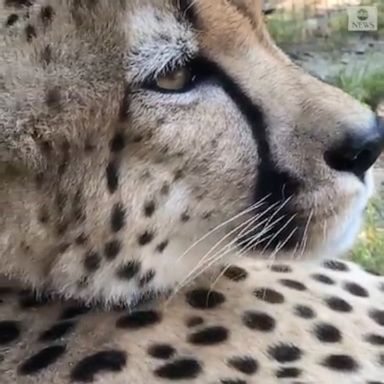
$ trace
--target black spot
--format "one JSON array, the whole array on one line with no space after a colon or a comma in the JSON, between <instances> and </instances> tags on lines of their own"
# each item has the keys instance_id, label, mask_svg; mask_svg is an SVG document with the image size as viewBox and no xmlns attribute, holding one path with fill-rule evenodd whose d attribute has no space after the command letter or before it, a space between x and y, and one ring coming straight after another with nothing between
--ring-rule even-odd
<instances>
[{"instance_id":1,"label":"black spot","mask_svg":"<svg viewBox=\"0 0 384 384\"><path fill-rule=\"evenodd\" d=\"M272 289L268 288L258 288L252 292L259 299L272 304L280 304L284 302L284 296L280 293Z\"/></svg>"},{"instance_id":2,"label":"black spot","mask_svg":"<svg viewBox=\"0 0 384 384\"><path fill-rule=\"evenodd\" d=\"M141 266L139 262L135 261L130 261L118 269L117 274L117 276L121 279L129 280L133 278L139 271Z\"/></svg>"},{"instance_id":3,"label":"black spot","mask_svg":"<svg viewBox=\"0 0 384 384\"><path fill-rule=\"evenodd\" d=\"M112 241L107 242L104 247L104 253L105 257L109 260L112 260L116 258L119 253L121 249L121 245L120 241L116 240L112 240Z\"/></svg>"},{"instance_id":4,"label":"black spot","mask_svg":"<svg viewBox=\"0 0 384 384\"><path fill-rule=\"evenodd\" d=\"M169 184L167 184L165 183L160 190L160 194L164 196L168 195L170 190L170 188Z\"/></svg>"},{"instance_id":5,"label":"black spot","mask_svg":"<svg viewBox=\"0 0 384 384\"><path fill-rule=\"evenodd\" d=\"M326 358L324 360L322 364L328 368L332 369L333 370L346 372L348 371L353 372L357 370L358 369L358 365L356 361L350 356L346 355L338 355L334 354L336 355L330 355Z\"/></svg>"},{"instance_id":6,"label":"black spot","mask_svg":"<svg viewBox=\"0 0 384 384\"><path fill-rule=\"evenodd\" d=\"M146 217L150 217L154 214L156 206L154 201L148 201L150 202L146 202L144 206L144 214Z\"/></svg>"},{"instance_id":7,"label":"black spot","mask_svg":"<svg viewBox=\"0 0 384 384\"><path fill-rule=\"evenodd\" d=\"M302 291L306 290L306 286L300 282L294 280L286 279L280 279L279 282L286 287L290 288L295 290Z\"/></svg>"},{"instance_id":8,"label":"black spot","mask_svg":"<svg viewBox=\"0 0 384 384\"><path fill-rule=\"evenodd\" d=\"M6 26L11 26L17 22L19 17L17 14L12 14L7 18L6 22Z\"/></svg>"},{"instance_id":9,"label":"black spot","mask_svg":"<svg viewBox=\"0 0 384 384\"><path fill-rule=\"evenodd\" d=\"M20 8L25 7L29 7L33 4L33 0L5 0L4 3L5 6L12 7Z\"/></svg>"},{"instance_id":10,"label":"black spot","mask_svg":"<svg viewBox=\"0 0 384 384\"><path fill-rule=\"evenodd\" d=\"M118 232L124 227L125 223L125 210L122 204L118 203L113 206L113 207L111 215L111 228L114 233Z\"/></svg>"},{"instance_id":11,"label":"black spot","mask_svg":"<svg viewBox=\"0 0 384 384\"><path fill-rule=\"evenodd\" d=\"M49 216L48 211L46 207L42 207L40 211L38 217L39 222L43 224L47 224L49 221Z\"/></svg>"},{"instance_id":12,"label":"black spot","mask_svg":"<svg viewBox=\"0 0 384 384\"><path fill-rule=\"evenodd\" d=\"M276 264L271 267L271 270L278 273L287 273L292 272L292 268L290 266L282 264Z\"/></svg>"},{"instance_id":13,"label":"black spot","mask_svg":"<svg viewBox=\"0 0 384 384\"><path fill-rule=\"evenodd\" d=\"M98 352L83 359L78 363L76 365L71 372L71 378L73 381L88 382L93 382L96 375L102 372L119 372L123 369L127 362L127 356L124 351L116 350L107 350Z\"/></svg>"},{"instance_id":14,"label":"black spot","mask_svg":"<svg viewBox=\"0 0 384 384\"><path fill-rule=\"evenodd\" d=\"M55 197L55 202L57 209L59 213L62 213L64 209L67 202L67 196L62 192L58 192Z\"/></svg>"},{"instance_id":15,"label":"black spot","mask_svg":"<svg viewBox=\"0 0 384 384\"><path fill-rule=\"evenodd\" d=\"M67 308L64 309L62 314L60 318L62 320L67 320L72 319L78 316L83 315L89 312L91 309L90 307L79 305L74 305L76 306L71 306Z\"/></svg>"},{"instance_id":16,"label":"black spot","mask_svg":"<svg viewBox=\"0 0 384 384\"><path fill-rule=\"evenodd\" d=\"M63 321L54 325L49 329L45 331L40 335L39 340L43 342L52 341L54 341L66 335L71 331L72 331L75 325L75 322L71 321Z\"/></svg>"},{"instance_id":17,"label":"black spot","mask_svg":"<svg viewBox=\"0 0 384 384\"><path fill-rule=\"evenodd\" d=\"M366 336L365 340L370 343L374 345L384 346L384 336L382 335L372 334L370 334Z\"/></svg>"},{"instance_id":18,"label":"black spot","mask_svg":"<svg viewBox=\"0 0 384 384\"><path fill-rule=\"evenodd\" d=\"M176 181L182 179L184 176L183 170L181 169L179 169L175 171L174 174L174 181Z\"/></svg>"},{"instance_id":19,"label":"black spot","mask_svg":"<svg viewBox=\"0 0 384 384\"><path fill-rule=\"evenodd\" d=\"M18 367L18 373L21 375L28 375L33 374L44 369L53 364L63 355L66 349L65 345L57 345L55 346L50 346L41 350L37 353L26 360Z\"/></svg>"},{"instance_id":20,"label":"black spot","mask_svg":"<svg viewBox=\"0 0 384 384\"><path fill-rule=\"evenodd\" d=\"M271 316L265 313L257 311L246 311L243 315L242 320L245 325L249 328L253 330L257 330L265 332L269 332L274 330L276 322Z\"/></svg>"},{"instance_id":21,"label":"black spot","mask_svg":"<svg viewBox=\"0 0 384 384\"><path fill-rule=\"evenodd\" d=\"M144 274L140 279L139 282L139 286L142 288L148 284L154 279L155 275L155 271L154 270L150 270Z\"/></svg>"},{"instance_id":22,"label":"black spot","mask_svg":"<svg viewBox=\"0 0 384 384\"><path fill-rule=\"evenodd\" d=\"M53 17L54 15L54 11L52 7L48 5L41 8L40 15L44 25L47 25L52 22Z\"/></svg>"},{"instance_id":23,"label":"black spot","mask_svg":"<svg viewBox=\"0 0 384 384\"><path fill-rule=\"evenodd\" d=\"M321 323L316 325L314 329L314 333L319 340L323 342L332 343L340 342L342 338L342 336L340 330L334 326L330 324L325 323Z\"/></svg>"},{"instance_id":24,"label":"black spot","mask_svg":"<svg viewBox=\"0 0 384 384\"><path fill-rule=\"evenodd\" d=\"M123 133L117 133L112 139L110 143L110 150L115 153L120 152L124 149L125 145L125 137Z\"/></svg>"},{"instance_id":25,"label":"black spot","mask_svg":"<svg viewBox=\"0 0 384 384\"><path fill-rule=\"evenodd\" d=\"M139 245L142 246L149 244L153 239L154 238L154 234L151 232L147 231L139 235L137 240Z\"/></svg>"},{"instance_id":26,"label":"black spot","mask_svg":"<svg viewBox=\"0 0 384 384\"><path fill-rule=\"evenodd\" d=\"M175 380L182 380L193 379L197 377L202 370L200 364L197 360L184 358L185 359L178 359L171 362L162 366L155 370L155 375L164 379Z\"/></svg>"},{"instance_id":27,"label":"black spot","mask_svg":"<svg viewBox=\"0 0 384 384\"><path fill-rule=\"evenodd\" d=\"M187 319L186 323L187 327L191 328L194 327L201 325L204 323L204 319L202 317L196 316L194 316Z\"/></svg>"},{"instance_id":28,"label":"black spot","mask_svg":"<svg viewBox=\"0 0 384 384\"><path fill-rule=\"evenodd\" d=\"M284 368L279 368L281 369L277 370L276 375L277 378L296 378L300 376L302 372L301 370L295 367L286 367Z\"/></svg>"},{"instance_id":29,"label":"black spot","mask_svg":"<svg viewBox=\"0 0 384 384\"><path fill-rule=\"evenodd\" d=\"M167 240L164 241L157 245L156 250L157 252L162 253L168 245L169 241Z\"/></svg>"},{"instance_id":30,"label":"black spot","mask_svg":"<svg viewBox=\"0 0 384 384\"><path fill-rule=\"evenodd\" d=\"M298 347L291 344L289 344L281 343L281 344L271 347L268 350L269 355L280 363L286 363L296 361L300 359L302 355L302 351Z\"/></svg>"},{"instance_id":31,"label":"black spot","mask_svg":"<svg viewBox=\"0 0 384 384\"><path fill-rule=\"evenodd\" d=\"M85 255L84 262L84 266L87 271L92 273L93 272L94 272L100 267L101 259L98 253L94 251L90 251Z\"/></svg>"},{"instance_id":32,"label":"black spot","mask_svg":"<svg viewBox=\"0 0 384 384\"><path fill-rule=\"evenodd\" d=\"M126 84L124 91L123 97L120 106L119 117L120 121L125 121L128 119L129 115L130 94L130 89Z\"/></svg>"},{"instance_id":33,"label":"black spot","mask_svg":"<svg viewBox=\"0 0 384 384\"><path fill-rule=\"evenodd\" d=\"M384 310L380 310L374 309L369 312L369 315L371 318L373 320L378 324L382 326L384 326Z\"/></svg>"},{"instance_id":34,"label":"black spot","mask_svg":"<svg viewBox=\"0 0 384 384\"><path fill-rule=\"evenodd\" d=\"M221 326L211 326L213 327L208 327L196 332L191 334L188 338L188 341L193 344L200 345L205 345L205 346L218 344L223 342L228 339L229 335L229 331L225 328Z\"/></svg>"},{"instance_id":35,"label":"black spot","mask_svg":"<svg viewBox=\"0 0 384 384\"><path fill-rule=\"evenodd\" d=\"M225 296L221 293L216 291L210 290L204 288L200 288L191 291L186 294L186 299L189 305L190 305L194 308L199 309L213 309L219 306L225 302Z\"/></svg>"},{"instance_id":36,"label":"black spot","mask_svg":"<svg viewBox=\"0 0 384 384\"><path fill-rule=\"evenodd\" d=\"M27 290L20 292L20 297L19 302L20 308L24 309L37 308L46 305L50 300L49 295L45 294L38 294L35 292Z\"/></svg>"},{"instance_id":37,"label":"black spot","mask_svg":"<svg viewBox=\"0 0 384 384\"><path fill-rule=\"evenodd\" d=\"M8 295L13 293L14 291L12 287L2 286L0 286L0 296Z\"/></svg>"},{"instance_id":38,"label":"black spot","mask_svg":"<svg viewBox=\"0 0 384 384\"><path fill-rule=\"evenodd\" d=\"M117 160L111 160L107 166L106 171L107 186L109 191L111 194L115 193L118 187L118 165Z\"/></svg>"},{"instance_id":39,"label":"black spot","mask_svg":"<svg viewBox=\"0 0 384 384\"><path fill-rule=\"evenodd\" d=\"M25 29L25 33L27 42L31 42L34 37L35 39L37 35L35 27L29 24L28 24Z\"/></svg>"},{"instance_id":40,"label":"black spot","mask_svg":"<svg viewBox=\"0 0 384 384\"><path fill-rule=\"evenodd\" d=\"M256 360L249 356L240 356L242 357L237 357L231 358L228 362L229 366L247 375L251 375L257 372L259 365L258 367L258 363Z\"/></svg>"},{"instance_id":41,"label":"black spot","mask_svg":"<svg viewBox=\"0 0 384 384\"><path fill-rule=\"evenodd\" d=\"M304 305L296 305L294 309L294 313L299 317L306 319L312 319L315 317L315 313L312 308L309 307Z\"/></svg>"},{"instance_id":42,"label":"black spot","mask_svg":"<svg viewBox=\"0 0 384 384\"><path fill-rule=\"evenodd\" d=\"M348 291L350 293L355 296L362 297L368 297L369 295L366 289L358 284L356 283L350 282L348 282L344 284L344 289Z\"/></svg>"},{"instance_id":43,"label":"black spot","mask_svg":"<svg viewBox=\"0 0 384 384\"><path fill-rule=\"evenodd\" d=\"M220 382L222 384L246 384L248 383L244 380L240 379L221 379Z\"/></svg>"},{"instance_id":44,"label":"black spot","mask_svg":"<svg viewBox=\"0 0 384 384\"><path fill-rule=\"evenodd\" d=\"M345 300L335 296L334 296L327 298L325 301L328 306L333 310L339 312L343 312L348 313L346 312L351 312L353 308L352 307L349 303L345 301Z\"/></svg>"},{"instance_id":45,"label":"black spot","mask_svg":"<svg viewBox=\"0 0 384 384\"><path fill-rule=\"evenodd\" d=\"M155 344L151 346L150 346L148 350L148 354L153 357L159 359L168 359L172 357L176 352L175 348L168 344Z\"/></svg>"},{"instance_id":46,"label":"black spot","mask_svg":"<svg viewBox=\"0 0 384 384\"><path fill-rule=\"evenodd\" d=\"M147 311L137 311L119 318L116 323L117 328L132 329L138 329L147 327L155 324L161 322L161 314L152 310Z\"/></svg>"},{"instance_id":47,"label":"black spot","mask_svg":"<svg viewBox=\"0 0 384 384\"><path fill-rule=\"evenodd\" d=\"M45 101L48 107L52 109L57 109L60 107L61 103L61 95L60 88L58 87L54 87L47 90L45 98Z\"/></svg>"},{"instance_id":48,"label":"black spot","mask_svg":"<svg viewBox=\"0 0 384 384\"><path fill-rule=\"evenodd\" d=\"M231 266L226 269L225 268L224 275L225 277L233 281L237 282L245 280L248 276L248 274L246 270L237 266Z\"/></svg>"},{"instance_id":49,"label":"black spot","mask_svg":"<svg viewBox=\"0 0 384 384\"><path fill-rule=\"evenodd\" d=\"M76 236L75 243L78 245L83 245L87 243L88 239L88 237L83 233L81 233L77 238Z\"/></svg>"},{"instance_id":50,"label":"black spot","mask_svg":"<svg viewBox=\"0 0 384 384\"><path fill-rule=\"evenodd\" d=\"M0 345L4 345L9 343L15 340L19 337L20 333L20 326L18 322L14 321L0 321Z\"/></svg>"},{"instance_id":51,"label":"black spot","mask_svg":"<svg viewBox=\"0 0 384 384\"><path fill-rule=\"evenodd\" d=\"M188 222L190 219L190 215L186 212L184 212L181 216L181 218L180 218L182 222Z\"/></svg>"},{"instance_id":52,"label":"black spot","mask_svg":"<svg viewBox=\"0 0 384 384\"><path fill-rule=\"evenodd\" d=\"M329 277L323 274L314 274L310 276L316 281L329 285L334 285L335 283L335 281Z\"/></svg>"},{"instance_id":53,"label":"black spot","mask_svg":"<svg viewBox=\"0 0 384 384\"><path fill-rule=\"evenodd\" d=\"M349 267L344 263L339 261L333 260L328 260L323 263L324 267L331 270L345 272L349 271Z\"/></svg>"}]
</instances>

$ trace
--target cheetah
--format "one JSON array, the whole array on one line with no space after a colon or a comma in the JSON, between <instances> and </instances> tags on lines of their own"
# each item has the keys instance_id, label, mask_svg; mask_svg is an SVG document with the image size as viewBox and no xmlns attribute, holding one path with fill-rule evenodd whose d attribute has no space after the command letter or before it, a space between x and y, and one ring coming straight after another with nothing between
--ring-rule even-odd
<instances>
[{"instance_id":1,"label":"cheetah","mask_svg":"<svg viewBox=\"0 0 384 384\"><path fill-rule=\"evenodd\" d=\"M305 73L274 44L264 25L260 1L251 0L2 0L0 7L0 269L2 275L0 335L0 384L93 382L106 384L180 382L211 384L294 383L380 383L384 376L383 328L384 324L383 278L361 271L356 265L338 260L352 246L360 229L364 211L373 189L372 168L384 145L383 123L373 112L343 92Z\"/></svg>"}]
</instances>

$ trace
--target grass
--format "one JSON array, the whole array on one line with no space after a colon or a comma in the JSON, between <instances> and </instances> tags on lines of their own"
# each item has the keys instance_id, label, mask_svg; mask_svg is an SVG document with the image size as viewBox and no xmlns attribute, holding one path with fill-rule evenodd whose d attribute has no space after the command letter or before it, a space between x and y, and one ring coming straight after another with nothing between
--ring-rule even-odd
<instances>
[{"instance_id":1,"label":"grass","mask_svg":"<svg viewBox=\"0 0 384 384\"><path fill-rule=\"evenodd\" d=\"M380 101L384 100L384 67L371 69L368 64L366 65L357 67L347 70L341 71L331 82L364 103L369 105L374 109L376 109ZM368 63L371 61L368 57Z\"/></svg>"},{"instance_id":2,"label":"grass","mask_svg":"<svg viewBox=\"0 0 384 384\"><path fill-rule=\"evenodd\" d=\"M384 222L383 199L383 195L381 198L377 197L372 200L367 209L365 225L363 231L362 231L357 244L351 253L350 258L354 261L362 265L366 269L373 272L384 274Z\"/></svg>"}]
</instances>

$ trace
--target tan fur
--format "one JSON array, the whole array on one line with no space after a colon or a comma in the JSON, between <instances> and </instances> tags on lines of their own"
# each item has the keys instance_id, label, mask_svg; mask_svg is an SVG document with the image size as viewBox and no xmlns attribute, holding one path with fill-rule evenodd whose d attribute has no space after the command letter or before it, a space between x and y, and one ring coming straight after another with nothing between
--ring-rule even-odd
<instances>
[{"instance_id":1,"label":"tan fur","mask_svg":"<svg viewBox=\"0 0 384 384\"><path fill-rule=\"evenodd\" d=\"M163 295L187 285L206 270L214 271L217 264L227 265L237 256L250 253L256 265L262 259L302 259L339 256L351 246L359 229L363 211L371 192L370 171L363 182L352 174L332 170L324 160L324 153L345 138L348 133L369 130L374 117L373 113L340 91L309 76L296 67L272 42L264 26L258 2L251 0L193 0L193 10L174 0L51 0L21 1L5 0L0 8L0 273L40 292L53 292L65 298L112 307L120 303L132 308L144 298ZM116 313L92 315L80 336L71 340L68 361L40 376L16 379L15 363L23 359L37 347L33 340L41 325L51 321L59 307L44 309L33 317L25 317L12 298L2 315L6 319L21 318L23 323L31 321L31 334L15 349L6 347L6 363L0 383L64 383L68 381L66 364L98 347L119 345L125 350L127 340L109 332L107 323L116 319ZM198 56L215 63L217 72L185 93L167 94L145 88L149 76L158 77ZM269 194L254 196L261 184L272 190L274 181L258 175L264 157L259 154L267 143L276 172L285 173L301 182L300 189L293 196L285 193L286 184L279 186L281 198L268 206L263 205ZM153 363L139 359L152 335L139 333L129 343L138 343L128 355L136 358L137 369L109 380L151 383ZM185 315L183 294L179 292L166 313L168 319L158 333L179 341L185 337L177 314ZM295 217L299 222L292 232L300 232L294 247L286 250L283 246L291 234L269 250L266 235L272 231L271 241L280 233L276 225L283 220L287 225ZM242 102L262 111L264 123L247 120L240 104L217 78L221 72L241 91ZM235 288L223 313L212 312L212 323L220 317L237 316L250 303L241 299L244 288ZM200 383L217 381L223 351L207 349L207 358L214 362ZM309 382L329 382L329 376L317 367L307 373ZM264 241L265 247L238 247L243 232L251 233L253 243ZM282 324L300 339L305 337L297 323L288 321ZM250 277L244 287L263 277L267 283L270 273L261 272ZM359 377L380 376L375 363ZM356 314L356 322L366 325L362 303ZM252 130L265 129L264 143L260 143ZM239 338L233 346L240 351L247 337L239 333ZM262 374L272 383L271 366ZM313 301L317 294L309 291L304 301ZM172 68L168 68L171 58L178 58ZM232 286L225 282L222 289L231 291ZM283 213L286 204L291 208L288 216ZM188 18L191 10L195 13L193 22ZM264 343L274 343L268 336Z\"/></svg>"},{"instance_id":2,"label":"tan fur","mask_svg":"<svg viewBox=\"0 0 384 384\"><path fill-rule=\"evenodd\" d=\"M85 358L102 351L116 350L126 355L127 362L113 372L107 370L88 376L88 382L103 384L183 382L205 384L220 384L228 380L240 380L249 384L263 383L267 384L295 382L317 384L365 384L369 382L380 382L384 376L383 355L383 346L370 344L367 340L368 335L383 335L383 328L368 315L374 309L384 310L383 289L384 279L367 274L354 264L347 264L349 271L337 271L314 264L288 263L291 272L283 272L280 265L274 264L275 270L270 270L268 263L244 259L235 264L238 268L242 268L249 277L236 282L223 276L215 285L203 278L172 300L149 306L161 315L161 321L135 329L116 326L127 313L119 312L102 313L96 309L90 313L72 318L73 326L65 335L54 340L38 341L42 334L59 323L65 308L70 308L74 303L55 303L19 309L19 304L25 297L15 294L2 294L1 320L18 320L20 329L20 337L0 349L4 357L0 367L1 384L69 383L75 367ZM54 363L32 375L21 375L16 373L28 359L42 349L51 346L65 346L66 350ZM158 369L181 359L191 359L199 364L200 368L194 378L175 380L160 377L155 373ZM225 302L211 309L196 309L186 302L186 294L197 288L212 289L211 295L218 293L225 295ZM191 343L187 339L194 333L217 325L228 330L228 340L204 346ZM244 316L247 310L269 315L277 322L271 330L251 329L244 325ZM331 354L351 356L359 366L355 370L338 372L323 365L324 360ZM270 355L270 348L283 343L299 348L302 353L301 358L284 363L280 363ZM320 342L315 333L316 327L323 323L334 326L340 331L341 340L336 342ZM231 367L228 361L235 357L249 357L257 361L258 369L254 374L245 374ZM167 359L153 358L148 351L155 344L165 344L177 350ZM332 310L324 301L335 296L348 302L353 308L351 312L345 313ZM261 289L273 289L284 296L284 302L272 304L262 299L268 294L259 291L258 299L253 292ZM347 282L355 282L368 291L369 297L357 297L348 292L344 287ZM285 368L298 368L301 373L295 378L277 378L276 373ZM295 313L298 305L309 307L315 313L313 318L302 318ZM306 286L302 292L281 284L282 279L293 280ZM333 285L323 284L312 277L318 274L325 275L333 281ZM192 318L201 318L203 323L193 326L188 326Z\"/></svg>"}]
</instances>

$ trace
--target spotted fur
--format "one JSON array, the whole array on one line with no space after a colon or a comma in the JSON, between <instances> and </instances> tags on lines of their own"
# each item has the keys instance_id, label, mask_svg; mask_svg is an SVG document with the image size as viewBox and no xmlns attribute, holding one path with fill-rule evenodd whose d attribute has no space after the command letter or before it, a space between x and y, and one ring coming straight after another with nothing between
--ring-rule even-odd
<instances>
[{"instance_id":1,"label":"spotted fur","mask_svg":"<svg viewBox=\"0 0 384 384\"><path fill-rule=\"evenodd\" d=\"M292 259L335 258L347 250L355 239L372 186L369 158L367 167L340 169L331 155L353 136L370 134L376 121L374 114L344 93L305 74L274 45L265 29L258 0L114 0L0 0L0 273L23 287L18 293L1 290L0 355L1 383L135 382L183 381L230 384L285 381L366 383L380 380L384 357L382 347L383 306L378 277L372 277L341 261L331 260L320 267L291 264ZM189 68L192 80L180 93L160 90L157 80L180 68ZM208 282L190 287L198 276L207 273ZM262 260L278 260L270 271Z\"/></svg>"}]
</instances>

